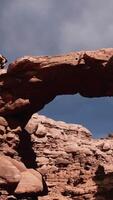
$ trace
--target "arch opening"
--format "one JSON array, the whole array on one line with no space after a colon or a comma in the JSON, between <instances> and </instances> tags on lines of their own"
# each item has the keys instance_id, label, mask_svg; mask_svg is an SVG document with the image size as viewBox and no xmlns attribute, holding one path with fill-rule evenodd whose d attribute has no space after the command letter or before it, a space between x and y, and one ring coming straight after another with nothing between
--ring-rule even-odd
<instances>
[{"instance_id":1,"label":"arch opening","mask_svg":"<svg viewBox=\"0 0 113 200\"><path fill-rule=\"evenodd\" d=\"M113 133L113 122L112 124L113 114L112 110L113 106L113 97L88 98L84 97L83 97L78 94L76 95L64 95L58 96L50 103L43 108L39 113L58 121L64 121L68 123L80 124L84 126L90 130L93 136L93 137L98 138L105 137L109 134Z\"/></svg>"}]
</instances>

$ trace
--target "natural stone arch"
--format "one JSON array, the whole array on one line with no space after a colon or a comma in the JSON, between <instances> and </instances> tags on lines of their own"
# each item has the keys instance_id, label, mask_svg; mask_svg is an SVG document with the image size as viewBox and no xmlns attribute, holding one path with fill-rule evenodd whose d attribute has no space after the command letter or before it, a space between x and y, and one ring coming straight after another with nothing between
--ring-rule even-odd
<instances>
[{"instance_id":1,"label":"natural stone arch","mask_svg":"<svg viewBox=\"0 0 113 200\"><path fill-rule=\"evenodd\" d=\"M1 70L0 81L0 115L6 118L0 117L0 125L4 128L0 130L4 136L3 145L0 150L2 154L12 156L16 159L20 160L20 157L26 165L25 151L30 145L30 151L33 150L33 146L31 136L35 131L29 128L29 132L25 134L22 128L33 113L39 110L56 96L60 94L74 94L79 93L83 96L92 97L113 96L113 88L112 90L113 82L112 63L113 49L103 49L98 51L86 52L77 52L62 56L48 57L25 57L17 60L8 66L8 71ZM74 189L69 195L72 193L72 199L74 194L75 196L80 195L84 198L84 193L88 198L99 197L105 197L105 199L111 198L113 191L111 184L112 184L112 165L109 172L103 167L106 162L106 166L112 164L112 152L108 154L112 144L109 138L97 141L101 143L97 146L95 141L87 130L83 131L82 129L78 139L81 139L76 147L78 132L74 131L75 141L74 149L73 151L73 145L69 146L66 151L70 154L71 152L74 160L76 150L81 152L79 156L80 168L78 168L78 160L77 163L77 169L80 173L78 175L77 182L74 182ZM28 152L28 157L27 164L30 160L30 167L36 168L34 165L36 161L34 157L31 163L31 157L36 156L32 152ZM6 134L13 138L12 139L12 147L7 139ZM87 190L87 182L90 180L91 187ZM78 183L85 184L85 190L80 190L83 188ZM70 190L65 190L62 193L63 197ZM71 163L64 160L64 166ZM57 160L57 164L62 164L62 160ZM38 115L37 120L40 118L42 126L42 121L47 119L41 119ZM67 183L71 183L70 175ZM15 161L11 159L11 166ZM32 196L31 189L28 195ZM83 151L83 145L87 145ZM14 122L11 127L10 121ZM55 133L52 130L51 136ZM90 156L90 164L89 159L86 155ZM83 159L88 158L88 162ZM84 171L85 169L86 176L84 176ZM25 165L23 169L27 170ZM93 150L96 146L96 151ZM83 128L79 126L78 129ZM55 139L54 137L53 142L54 144ZM75 167L74 169L74 176L75 174ZM14 134L11 136L11 132ZM42 145L41 148L45 148ZM4 147L10 147L8 149ZM69 147L72 147L71 151ZM102 159L104 154L104 160ZM70 167L69 169L66 171L70 171ZM26 147L25 142L28 146ZM111 139L112 141L112 134Z\"/></svg>"},{"instance_id":2,"label":"natural stone arch","mask_svg":"<svg viewBox=\"0 0 113 200\"><path fill-rule=\"evenodd\" d=\"M18 59L9 65L6 73L0 75L0 96L1 94L0 103L0 115L5 116L15 116L19 117L20 115L26 118L31 116L34 112L38 111L44 107L44 105L53 100L57 95L66 94L74 94L78 93L84 96L88 97L92 97L113 96L113 66L112 68L113 60L113 49L103 49L95 51L85 51L70 53L66 55L56 56L26 56L22 58Z\"/></svg>"}]
</instances>

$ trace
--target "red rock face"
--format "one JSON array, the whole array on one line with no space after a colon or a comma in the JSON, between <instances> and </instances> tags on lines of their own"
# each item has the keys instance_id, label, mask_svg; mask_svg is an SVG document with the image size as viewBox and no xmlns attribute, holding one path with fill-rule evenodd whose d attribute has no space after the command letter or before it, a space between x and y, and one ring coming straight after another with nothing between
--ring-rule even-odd
<instances>
[{"instance_id":1,"label":"red rock face","mask_svg":"<svg viewBox=\"0 0 113 200\"><path fill-rule=\"evenodd\" d=\"M100 200L98 199L108 200L112 199L113 189L113 179L113 156L112 152L113 148L113 138L108 137L104 139L93 139L89 130L84 127L80 125L74 124L67 124L64 122L58 122L36 114L32 116L32 117L26 127L26 129L31 135L32 142L34 150L36 154L36 159L39 171L46 177L46 181L48 185L49 192L47 196L38 198L41 200L51 200L55 199L60 200L74 200L72 199L81 200L86 200L84 199L93 200Z\"/></svg>"},{"instance_id":2,"label":"red rock face","mask_svg":"<svg viewBox=\"0 0 113 200\"><path fill-rule=\"evenodd\" d=\"M79 125L67 124L63 122L56 122L43 116L34 115L27 125L28 120L34 112L39 111L46 104L54 99L56 95L65 94L74 94L78 93L83 96L90 97L113 96L113 49L103 49L95 51L77 52L59 56L47 57L49 56L39 57L31 57L27 56L19 59L9 65L7 71L3 69L0 70L0 200L9 200L13 199L18 200L35 200L38 198L41 200L111 200L113 195L113 141L112 133L109 138L96 140L91 137L91 133L86 129ZM38 171L40 171L45 178L48 186L48 191L46 185L42 177ZM43 197L38 196L43 195Z\"/></svg>"},{"instance_id":3,"label":"red rock face","mask_svg":"<svg viewBox=\"0 0 113 200\"><path fill-rule=\"evenodd\" d=\"M106 200L111 200L113 193L113 136L102 139L93 139L89 130L82 126L77 124L67 124L64 122L57 122L53 120L37 114L34 114L26 126L26 132L17 127L16 129L11 129L4 118L0 118L0 194L0 200L4 199L27 200L37 200L37 196L39 200L51 200L55 199L60 200L86 200L84 199L93 200L97 200L101 199ZM47 181L45 185L44 179ZM48 187L48 194L47 191L47 185Z\"/></svg>"}]
</instances>

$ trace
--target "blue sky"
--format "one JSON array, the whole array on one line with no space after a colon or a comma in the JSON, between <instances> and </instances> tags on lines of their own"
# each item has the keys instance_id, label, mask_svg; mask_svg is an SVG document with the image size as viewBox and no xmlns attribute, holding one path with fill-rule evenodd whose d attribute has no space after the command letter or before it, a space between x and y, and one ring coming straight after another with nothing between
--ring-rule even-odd
<instances>
[{"instance_id":1,"label":"blue sky","mask_svg":"<svg viewBox=\"0 0 113 200\"><path fill-rule=\"evenodd\" d=\"M72 51L85 50L92 50L102 48L113 47L113 16L112 12L113 4L112 0L107 1L105 0L61 0L13 0L0 0L0 52L6 56L10 62L21 56L28 55L53 55L65 53ZM47 105L40 113L44 114L55 119L75 123L79 123L90 129L95 137L100 137L113 132L113 98L94 98L92 99L84 98L78 95L57 96L54 101Z\"/></svg>"}]
</instances>

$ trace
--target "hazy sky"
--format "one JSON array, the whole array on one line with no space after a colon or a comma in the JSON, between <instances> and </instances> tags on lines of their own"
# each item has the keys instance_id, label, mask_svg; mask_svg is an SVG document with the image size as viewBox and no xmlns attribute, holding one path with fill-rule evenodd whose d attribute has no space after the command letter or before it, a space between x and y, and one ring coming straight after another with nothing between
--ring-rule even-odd
<instances>
[{"instance_id":1,"label":"hazy sky","mask_svg":"<svg viewBox=\"0 0 113 200\"><path fill-rule=\"evenodd\" d=\"M26 55L52 55L64 53L72 51L83 50L92 50L107 47L113 47L113 1L99 0L29 0L0 0L0 52L6 56L10 62L18 57ZM58 120L63 120L69 122L82 124L91 130L94 135L100 137L108 133L113 132L113 98L109 98L89 99L81 97L78 94L73 96L59 96L42 110L41 113Z\"/></svg>"}]
</instances>

